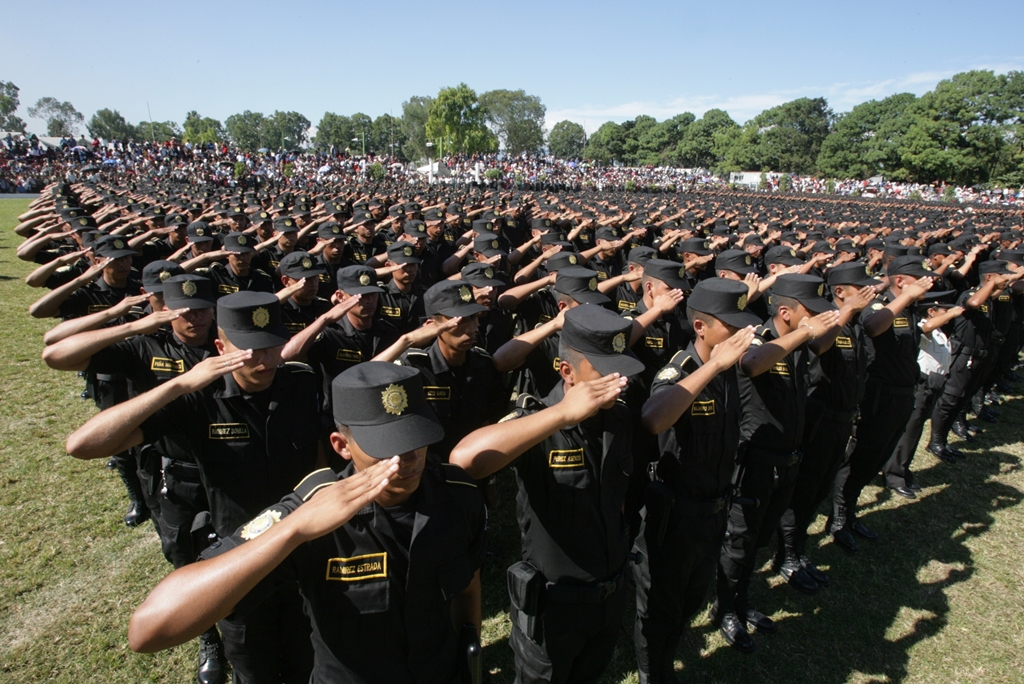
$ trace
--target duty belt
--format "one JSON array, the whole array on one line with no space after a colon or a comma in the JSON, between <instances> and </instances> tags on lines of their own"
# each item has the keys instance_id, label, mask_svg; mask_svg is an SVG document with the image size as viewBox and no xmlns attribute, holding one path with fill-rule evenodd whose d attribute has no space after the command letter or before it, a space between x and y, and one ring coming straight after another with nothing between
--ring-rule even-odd
<instances>
[{"instance_id":1,"label":"duty belt","mask_svg":"<svg viewBox=\"0 0 1024 684\"><path fill-rule=\"evenodd\" d=\"M989 353L987 349L976 349L967 347L963 347L962 352L974 358L986 358Z\"/></svg>"},{"instance_id":2,"label":"duty belt","mask_svg":"<svg viewBox=\"0 0 1024 684\"><path fill-rule=\"evenodd\" d=\"M610 580L596 584L576 585L549 583L546 587L546 593L548 600L559 603L568 604L593 603L600 603L611 597L622 585L624 581L624 573L620 572L617 576Z\"/></svg>"}]
</instances>

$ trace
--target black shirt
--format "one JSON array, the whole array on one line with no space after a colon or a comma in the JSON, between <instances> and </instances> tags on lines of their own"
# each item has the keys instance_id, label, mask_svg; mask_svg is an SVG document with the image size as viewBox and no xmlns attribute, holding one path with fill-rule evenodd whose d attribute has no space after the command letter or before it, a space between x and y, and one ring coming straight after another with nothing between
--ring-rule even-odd
<instances>
[{"instance_id":1,"label":"black shirt","mask_svg":"<svg viewBox=\"0 0 1024 684\"><path fill-rule=\"evenodd\" d=\"M802 442L807 392L807 345L800 345L788 355L774 364L770 370L755 377L748 377L741 369L738 378L742 409L741 438L750 448L780 454L789 453L798 448ZM752 346L760 346L779 337L774 321L770 320L756 330Z\"/></svg>"},{"instance_id":2,"label":"black shirt","mask_svg":"<svg viewBox=\"0 0 1024 684\"><path fill-rule=\"evenodd\" d=\"M425 290L418 282L414 282L411 291L407 293L401 292L393 280L384 287L385 291L380 297L380 314L393 325L403 334L419 327L425 315L423 297Z\"/></svg>"},{"instance_id":3,"label":"black shirt","mask_svg":"<svg viewBox=\"0 0 1024 684\"><path fill-rule=\"evenodd\" d=\"M911 305L904 309L889 328L876 337L871 338L871 359L868 366L867 373L869 379L884 386L904 388L916 387L920 374L917 361L919 350L920 333L919 320L915 306ZM890 290L875 298L874 302L861 313L861 319L865 320L873 313L883 308L898 296Z\"/></svg>"},{"instance_id":4,"label":"black shirt","mask_svg":"<svg viewBox=\"0 0 1024 684\"><path fill-rule=\"evenodd\" d=\"M811 354L809 360L809 393L811 397L822 403L830 410L843 412L856 410L864 392L869 343L858 318L843 327L832 346L820 356Z\"/></svg>"},{"instance_id":5,"label":"black shirt","mask_svg":"<svg viewBox=\"0 0 1024 684\"><path fill-rule=\"evenodd\" d=\"M209 278L213 283L214 292L217 297L242 291L267 292L272 294L275 290L273 280L269 274L251 265L247 276L239 276L227 265L220 263L214 263L210 267L196 269L195 273Z\"/></svg>"},{"instance_id":6,"label":"black shirt","mask_svg":"<svg viewBox=\"0 0 1024 684\"><path fill-rule=\"evenodd\" d=\"M306 305L300 305L291 297L281 304L282 321L292 336L303 330L320 316L333 307L329 301L316 296L311 303Z\"/></svg>"},{"instance_id":7,"label":"black shirt","mask_svg":"<svg viewBox=\"0 0 1024 684\"><path fill-rule=\"evenodd\" d=\"M118 303L127 296L139 294L142 287L141 283L131 278L127 280L123 288L115 288L111 286L100 276L93 282L83 286L73 292L60 304L59 315L64 320L76 318L103 311ZM107 323L108 327L122 324L128 321L126 316Z\"/></svg>"}]
</instances>

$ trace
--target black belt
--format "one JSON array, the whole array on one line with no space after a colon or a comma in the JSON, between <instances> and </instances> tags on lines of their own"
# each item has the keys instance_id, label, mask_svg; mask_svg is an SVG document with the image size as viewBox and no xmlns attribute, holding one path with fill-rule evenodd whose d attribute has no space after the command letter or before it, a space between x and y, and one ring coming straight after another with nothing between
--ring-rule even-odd
<instances>
[{"instance_id":1,"label":"black belt","mask_svg":"<svg viewBox=\"0 0 1024 684\"><path fill-rule=\"evenodd\" d=\"M593 603L600 603L613 596L624 583L624 573L620 572L617 576L610 580L596 584L576 585L548 583L546 587L546 597L552 602L568 604Z\"/></svg>"},{"instance_id":2,"label":"black belt","mask_svg":"<svg viewBox=\"0 0 1024 684\"><path fill-rule=\"evenodd\" d=\"M200 470L197 463L186 462L172 459L165 457L161 457L162 467L164 472L180 479L195 482L200 482Z\"/></svg>"},{"instance_id":3,"label":"black belt","mask_svg":"<svg viewBox=\"0 0 1024 684\"><path fill-rule=\"evenodd\" d=\"M960 349L964 353L974 358L986 358L989 353L987 349L977 349L964 347Z\"/></svg>"},{"instance_id":4,"label":"black belt","mask_svg":"<svg viewBox=\"0 0 1024 684\"><path fill-rule=\"evenodd\" d=\"M748 447L746 456L755 458L760 461L766 462L774 467L788 467L798 465L802 459L803 451L798 449L785 453L769 451L752 447Z\"/></svg>"}]
</instances>

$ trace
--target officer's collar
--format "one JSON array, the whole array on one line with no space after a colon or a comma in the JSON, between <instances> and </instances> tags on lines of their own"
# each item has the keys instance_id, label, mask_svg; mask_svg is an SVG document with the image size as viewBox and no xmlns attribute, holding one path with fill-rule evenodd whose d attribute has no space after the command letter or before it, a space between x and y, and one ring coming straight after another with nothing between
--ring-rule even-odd
<instances>
[{"instance_id":1,"label":"officer's collar","mask_svg":"<svg viewBox=\"0 0 1024 684\"><path fill-rule=\"evenodd\" d=\"M434 342L429 348L427 352L431 362L431 369L435 374L439 374L449 372L451 368L440 349L440 341L436 338ZM466 360L468 363L468 354Z\"/></svg>"}]
</instances>

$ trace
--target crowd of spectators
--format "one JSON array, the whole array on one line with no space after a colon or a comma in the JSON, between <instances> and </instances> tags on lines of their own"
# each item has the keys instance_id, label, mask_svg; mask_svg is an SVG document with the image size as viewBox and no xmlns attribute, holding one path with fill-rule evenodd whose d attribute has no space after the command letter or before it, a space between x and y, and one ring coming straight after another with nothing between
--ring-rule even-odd
<instances>
[{"instance_id":1,"label":"crowd of spectators","mask_svg":"<svg viewBox=\"0 0 1024 684\"><path fill-rule=\"evenodd\" d=\"M264 150L254 153L244 152L224 142L195 145L174 140L162 143L74 138L40 140L36 135L7 135L0 140L0 193L34 193L53 180L79 181L102 177L117 181L170 179L184 183L228 187L241 184L280 187L309 188L328 183L383 181L415 184L430 181L446 185L482 185L533 190L657 191L662 192L691 191L704 187L720 189L729 186L729 180L702 169L603 165L542 155L446 155L428 165L421 159L418 165L385 155L354 155L333 151L288 152ZM791 192L986 204L1014 204L1024 199L1024 188L985 189L934 184L894 182L883 178L834 180L809 176L766 174L756 189L765 192Z\"/></svg>"}]
</instances>

